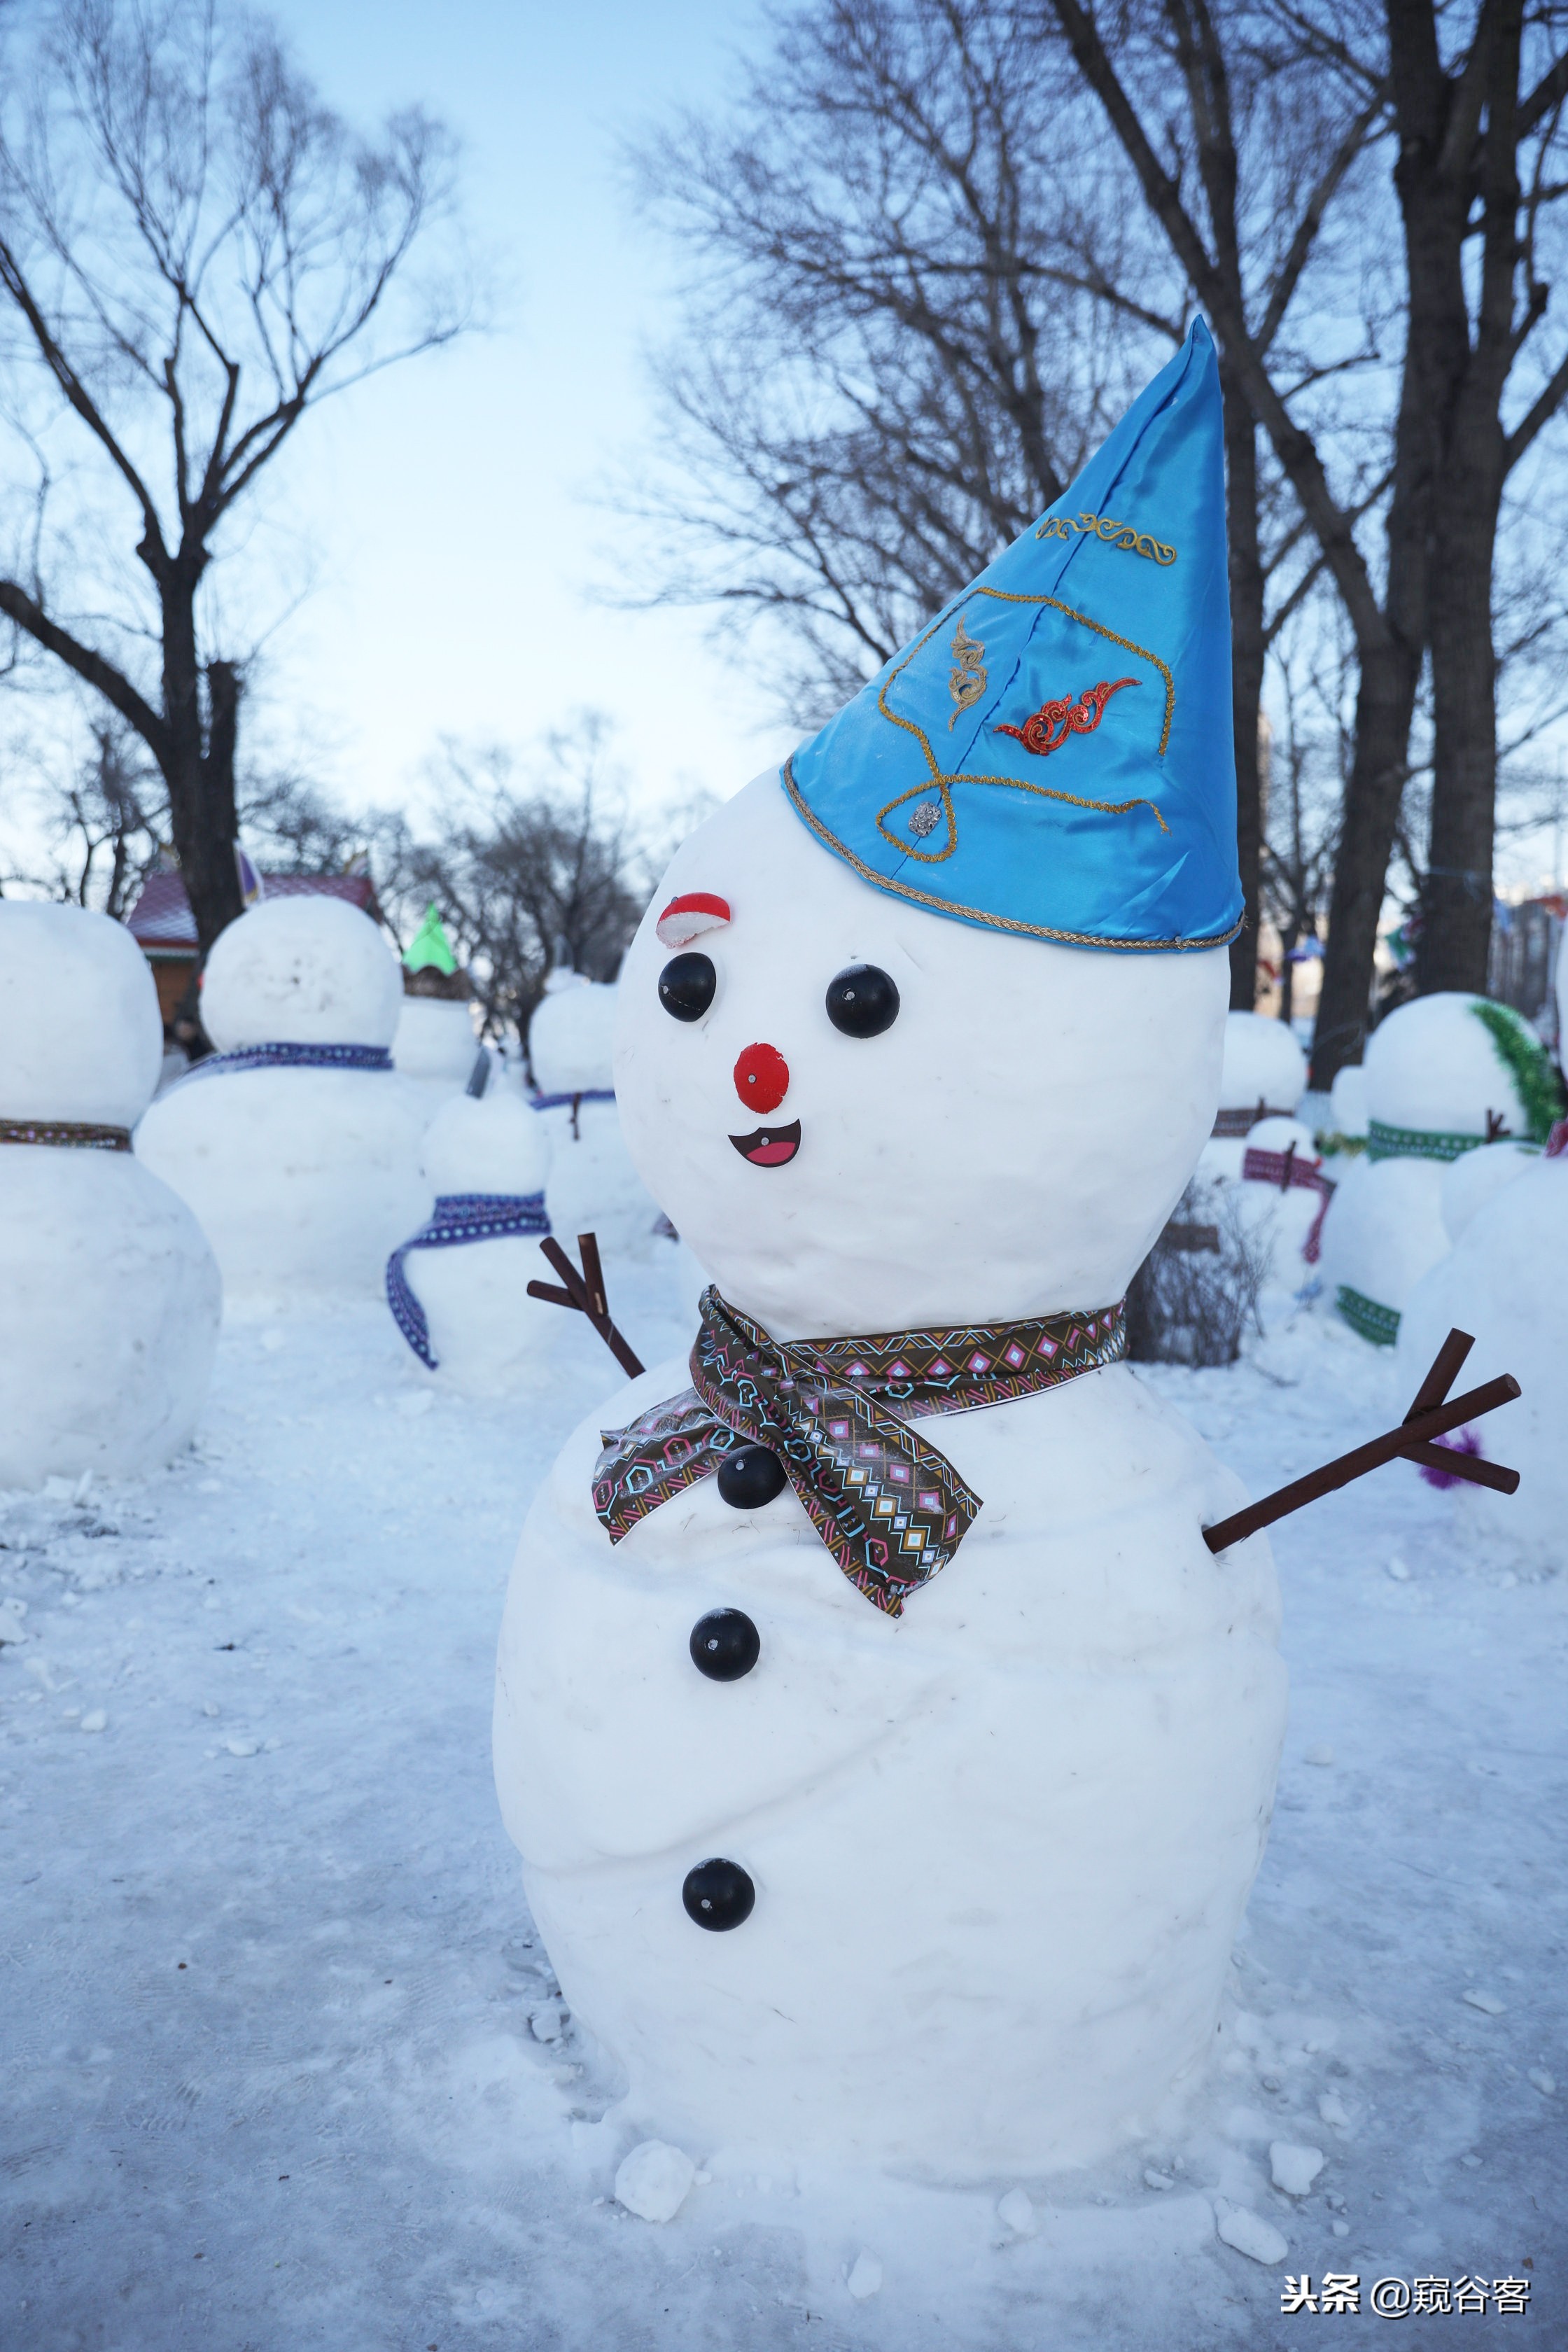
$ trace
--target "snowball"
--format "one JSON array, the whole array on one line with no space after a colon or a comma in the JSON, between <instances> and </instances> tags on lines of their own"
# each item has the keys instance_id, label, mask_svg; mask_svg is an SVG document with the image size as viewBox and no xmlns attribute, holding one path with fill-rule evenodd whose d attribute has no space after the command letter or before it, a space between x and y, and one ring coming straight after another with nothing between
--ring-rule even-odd
<instances>
[{"instance_id":1,"label":"snowball","mask_svg":"<svg viewBox=\"0 0 1568 2352\"><path fill-rule=\"evenodd\" d=\"M543 1094L569 1093L612 1087L613 1038L617 996L616 986L593 983L575 975L552 974L548 989L531 1019L528 1040L529 1058L537 1089Z\"/></svg>"},{"instance_id":2,"label":"snowball","mask_svg":"<svg viewBox=\"0 0 1568 2352\"><path fill-rule=\"evenodd\" d=\"M1318 2101L1318 2111L1321 2120L1338 2129L1348 2128L1350 2118L1348 2111L1339 2095L1331 2092L1321 2095Z\"/></svg>"},{"instance_id":3,"label":"snowball","mask_svg":"<svg viewBox=\"0 0 1568 2352\"><path fill-rule=\"evenodd\" d=\"M883 2282L883 2272L881 2263L868 2252L863 2251L858 2253L847 2279L847 2293L858 2301L867 2301L880 2291Z\"/></svg>"},{"instance_id":4,"label":"snowball","mask_svg":"<svg viewBox=\"0 0 1568 2352\"><path fill-rule=\"evenodd\" d=\"M693 2185L696 2167L682 2150L657 2139L640 2143L624 2158L616 2173L614 2192L616 2200L628 2210L649 2222L665 2223L673 2219Z\"/></svg>"},{"instance_id":5,"label":"snowball","mask_svg":"<svg viewBox=\"0 0 1568 2352\"><path fill-rule=\"evenodd\" d=\"M1534 1164L1542 1155L1533 1146L1504 1139L1464 1153L1443 1170L1439 1189L1440 1213L1450 1241L1457 1243L1476 1214L1496 1193Z\"/></svg>"},{"instance_id":6,"label":"snowball","mask_svg":"<svg viewBox=\"0 0 1568 2352\"><path fill-rule=\"evenodd\" d=\"M432 1096L460 1094L473 1074L479 1045L468 1004L465 1001L405 994L391 1049L396 1070L431 1088Z\"/></svg>"},{"instance_id":7,"label":"snowball","mask_svg":"<svg viewBox=\"0 0 1568 2352\"><path fill-rule=\"evenodd\" d=\"M1484 1000L1457 992L1441 992L1414 999L1388 1014L1371 1034L1364 1055L1367 1107L1372 1119L1396 1129L1486 1136L1489 1111L1501 1116L1516 1137L1528 1133L1528 1117L1489 1028L1475 1010Z\"/></svg>"},{"instance_id":8,"label":"snowball","mask_svg":"<svg viewBox=\"0 0 1568 2352\"><path fill-rule=\"evenodd\" d=\"M1289 2243L1278 2229L1246 2208L1218 2198L1215 2201L1216 2231L1222 2241L1259 2263L1277 2264L1287 2257Z\"/></svg>"},{"instance_id":9,"label":"snowball","mask_svg":"<svg viewBox=\"0 0 1568 2352\"><path fill-rule=\"evenodd\" d=\"M98 1708L88 1711L81 1717L79 1727L84 1733L94 1734L103 1732L108 1727L108 1717L105 1709Z\"/></svg>"},{"instance_id":10,"label":"snowball","mask_svg":"<svg viewBox=\"0 0 1568 2352\"><path fill-rule=\"evenodd\" d=\"M1253 1110L1259 1102L1274 1112L1293 1113L1306 1087L1307 1061L1288 1024L1252 1013L1232 1011L1226 1014L1222 1078L1219 1099L1221 1108Z\"/></svg>"},{"instance_id":11,"label":"snowball","mask_svg":"<svg viewBox=\"0 0 1568 2352\"><path fill-rule=\"evenodd\" d=\"M1037 2232L1038 2223L1033 2202L1024 2189L1018 2188L1006 2192L999 2200L996 2208L997 2217L1005 2227L1018 2237L1030 2238Z\"/></svg>"},{"instance_id":12,"label":"snowball","mask_svg":"<svg viewBox=\"0 0 1568 2352\"><path fill-rule=\"evenodd\" d=\"M544 2043L552 2043L560 2040L563 2032L564 2017L561 2005L554 2001L548 2001L534 2009L530 2014L530 2027L534 2039Z\"/></svg>"},{"instance_id":13,"label":"snowball","mask_svg":"<svg viewBox=\"0 0 1568 2352\"><path fill-rule=\"evenodd\" d=\"M1269 2153L1272 2180L1275 2186L1295 2198L1307 2195L1325 2162L1323 2152L1313 2147L1278 2140L1270 2143Z\"/></svg>"},{"instance_id":14,"label":"snowball","mask_svg":"<svg viewBox=\"0 0 1568 2352\"><path fill-rule=\"evenodd\" d=\"M133 1125L151 1100L163 1064L162 1022L150 965L126 928L104 916L63 904L0 899L0 1118Z\"/></svg>"},{"instance_id":15,"label":"snowball","mask_svg":"<svg viewBox=\"0 0 1568 2352\"><path fill-rule=\"evenodd\" d=\"M399 964L386 940L372 919L343 899L316 895L266 899L225 929L208 956L201 993L202 1024L220 1052L267 1042L391 1045L404 1003Z\"/></svg>"},{"instance_id":16,"label":"snowball","mask_svg":"<svg viewBox=\"0 0 1568 2352\"><path fill-rule=\"evenodd\" d=\"M436 1194L485 1192L526 1195L543 1190L550 1160L549 1137L541 1118L513 1093L494 1086L480 1098L459 1093L436 1111L423 1139L423 1167L426 1181Z\"/></svg>"}]
</instances>

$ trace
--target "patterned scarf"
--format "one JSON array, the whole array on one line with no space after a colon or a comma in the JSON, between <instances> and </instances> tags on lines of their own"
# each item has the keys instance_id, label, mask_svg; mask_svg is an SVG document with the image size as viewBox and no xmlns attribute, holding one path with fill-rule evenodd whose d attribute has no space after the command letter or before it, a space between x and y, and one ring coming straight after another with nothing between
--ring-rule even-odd
<instances>
[{"instance_id":1,"label":"patterned scarf","mask_svg":"<svg viewBox=\"0 0 1568 2352\"><path fill-rule=\"evenodd\" d=\"M916 1419L1035 1393L1121 1360L1126 1346L1124 1306L1005 1324L781 1343L709 1287L700 1301L701 1326L690 1360L694 1386L620 1431L605 1432L594 1485L594 1507L614 1544L658 1506L717 1470L732 1448L760 1444L772 1449L826 1547L847 1579L874 1606L897 1618L906 1598L946 1565L984 1505L941 1453L907 1425Z\"/></svg>"},{"instance_id":2,"label":"patterned scarf","mask_svg":"<svg viewBox=\"0 0 1568 2352\"><path fill-rule=\"evenodd\" d=\"M313 1067L370 1071L391 1071L394 1066L388 1047L351 1044L315 1045L286 1042L262 1043L207 1056L192 1066L176 1083L182 1085L212 1075L270 1067Z\"/></svg>"},{"instance_id":3,"label":"patterned scarf","mask_svg":"<svg viewBox=\"0 0 1568 2352\"><path fill-rule=\"evenodd\" d=\"M1374 1118L1370 1120L1366 1153L1370 1161L1376 1162L1387 1159L1404 1157L1427 1158L1449 1164L1474 1149L1482 1148L1491 1138L1479 1134L1407 1129L1388 1125Z\"/></svg>"},{"instance_id":4,"label":"patterned scarf","mask_svg":"<svg viewBox=\"0 0 1568 2352\"><path fill-rule=\"evenodd\" d=\"M26 1144L129 1152L133 1149L130 1130L120 1126L82 1122L0 1119L0 1144Z\"/></svg>"},{"instance_id":5,"label":"patterned scarf","mask_svg":"<svg viewBox=\"0 0 1568 2352\"><path fill-rule=\"evenodd\" d=\"M1323 1174L1317 1165L1297 1160L1294 1144L1283 1154L1250 1146L1244 1154L1242 1175L1245 1181L1258 1181L1286 1191L1293 1187L1313 1191L1320 1194L1320 1204L1302 1247L1302 1256L1309 1265L1316 1265L1320 1258L1322 1228L1329 1202L1336 1188L1334 1181Z\"/></svg>"},{"instance_id":6,"label":"patterned scarf","mask_svg":"<svg viewBox=\"0 0 1568 2352\"><path fill-rule=\"evenodd\" d=\"M1294 1117L1294 1113L1271 1108L1260 1097L1256 1105L1248 1108L1227 1108L1217 1110L1210 1139L1235 1139L1247 1135L1253 1126L1267 1118Z\"/></svg>"},{"instance_id":7,"label":"patterned scarf","mask_svg":"<svg viewBox=\"0 0 1568 2352\"><path fill-rule=\"evenodd\" d=\"M406 1281L404 1260L415 1250L442 1248L515 1235L542 1235L550 1232L542 1192L524 1196L485 1193L437 1196L430 1221L390 1256L384 1278L388 1301L398 1328L413 1350L432 1371L438 1362L431 1349L426 1312Z\"/></svg>"}]
</instances>

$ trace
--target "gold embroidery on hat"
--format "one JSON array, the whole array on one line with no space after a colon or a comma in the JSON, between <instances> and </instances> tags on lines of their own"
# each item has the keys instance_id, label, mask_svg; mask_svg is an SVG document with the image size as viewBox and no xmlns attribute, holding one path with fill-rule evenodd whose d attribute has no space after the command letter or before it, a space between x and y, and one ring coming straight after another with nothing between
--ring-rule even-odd
<instances>
[{"instance_id":1,"label":"gold embroidery on hat","mask_svg":"<svg viewBox=\"0 0 1568 2352\"><path fill-rule=\"evenodd\" d=\"M1037 529L1037 539L1057 538L1070 540L1079 535L1093 536L1107 544L1124 551L1134 551L1165 568L1177 561L1177 550L1171 543L1163 542L1125 522L1085 512L1077 517L1047 516Z\"/></svg>"},{"instance_id":2,"label":"gold embroidery on hat","mask_svg":"<svg viewBox=\"0 0 1568 2352\"><path fill-rule=\"evenodd\" d=\"M984 695L987 682L987 670L983 667L984 646L967 635L963 617L960 614L952 643L952 650L955 664L950 677L949 689L956 708L950 718L950 732L959 718Z\"/></svg>"}]
</instances>

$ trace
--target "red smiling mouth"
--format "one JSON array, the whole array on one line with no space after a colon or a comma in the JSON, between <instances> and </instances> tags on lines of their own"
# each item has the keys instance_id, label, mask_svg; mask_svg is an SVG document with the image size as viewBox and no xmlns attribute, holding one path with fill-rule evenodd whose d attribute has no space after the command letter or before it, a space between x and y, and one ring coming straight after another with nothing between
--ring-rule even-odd
<instances>
[{"instance_id":1,"label":"red smiling mouth","mask_svg":"<svg viewBox=\"0 0 1568 2352\"><path fill-rule=\"evenodd\" d=\"M751 1164L766 1167L782 1166L794 1159L799 1148L801 1139L801 1123L797 1120L782 1127L760 1128L745 1135L732 1135L729 1138L734 1147Z\"/></svg>"}]
</instances>

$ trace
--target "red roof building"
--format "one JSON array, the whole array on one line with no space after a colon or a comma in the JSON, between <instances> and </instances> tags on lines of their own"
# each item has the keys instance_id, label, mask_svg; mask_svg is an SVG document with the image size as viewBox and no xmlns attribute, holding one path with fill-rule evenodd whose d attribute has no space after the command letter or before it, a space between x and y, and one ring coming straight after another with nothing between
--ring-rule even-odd
<instances>
[{"instance_id":1,"label":"red roof building","mask_svg":"<svg viewBox=\"0 0 1568 2352\"><path fill-rule=\"evenodd\" d=\"M187 988L199 953L195 920L182 876L176 871L158 869L147 877L139 898L126 919L127 926L152 964L166 1034L171 1033L175 1014ZM372 880L364 874L312 875L264 874L265 897L330 896L343 899L378 921L382 919Z\"/></svg>"}]
</instances>

